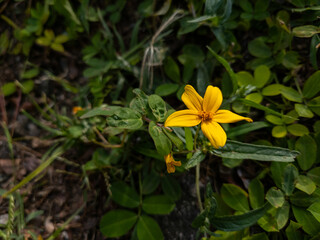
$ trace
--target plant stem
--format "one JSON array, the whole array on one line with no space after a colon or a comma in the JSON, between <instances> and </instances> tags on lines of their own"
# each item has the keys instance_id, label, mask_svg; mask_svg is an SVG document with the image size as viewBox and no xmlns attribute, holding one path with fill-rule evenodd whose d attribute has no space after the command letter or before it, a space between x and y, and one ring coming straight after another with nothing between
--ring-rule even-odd
<instances>
[{"instance_id":1,"label":"plant stem","mask_svg":"<svg viewBox=\"0 0 320 240\"><path fill-rule=\"evenodd\" d=\"M198 202L199 208L201 213L203 211L203 207L201 199L200 190L199 182L200 180L200 164L199 162L196 166L196 174L195 179L196 177L195 181L196 179L196 191Z\"/></svg>"},{"instance_id":2,"label":"plant stem","mask_svg":"<svg viewBox=\"0 0 320 240\"><path fill-rule=\"evenodd\" d=\"M194 150L196 150L196 144L199 133L200 127L200 123L197 127L196 133L194 139Z\"/></svg>"}]
</instances>

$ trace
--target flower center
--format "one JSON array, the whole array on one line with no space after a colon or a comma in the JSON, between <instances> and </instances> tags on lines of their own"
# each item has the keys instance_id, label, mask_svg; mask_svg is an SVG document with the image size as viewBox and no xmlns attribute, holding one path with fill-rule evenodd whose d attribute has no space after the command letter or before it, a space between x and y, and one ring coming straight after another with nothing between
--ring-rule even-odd
<instances>
[{"instance_id":1,"label":"flower center","mask_svg":"<svg viewBox=\"0 0 320 240\"><path fill-rule=\"evenodd\" d=\"M199 116L203 122L208 121L210 121L212 118L212 113L203 111L199 111L198 116L199 114Z\"/></svg>"}]
</instances>

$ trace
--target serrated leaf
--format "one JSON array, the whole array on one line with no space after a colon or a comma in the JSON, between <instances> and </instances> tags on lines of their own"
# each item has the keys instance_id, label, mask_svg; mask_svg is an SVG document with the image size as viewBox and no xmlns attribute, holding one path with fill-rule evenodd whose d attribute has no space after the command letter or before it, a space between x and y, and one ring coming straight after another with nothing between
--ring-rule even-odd
<instances>
[{"instance_id":1,"label":"serrated leaf","mask_svg":"<svg viewBox=\"0 0 320 240\"><path fill-rule=\"evenodd\" d=\"M132 228L136 221L138 217L136 213L126 210L118 209L120 210L113 210L102 216L101 220L100 221L100 230L102 234L106 237L119 237L125 234Z\"/></svg>"},{"instance_id":2,"label":"serrated leaf","mask_svg":"<svg viewBox=\"0 0 320 240\"><path fill-rule=\"evenodd\" d=\"M153 196L147 197L143 200L142 204L142 208L146 213L151 214L157 214L162 215L169 214L175 207L175 205L170 198L165 195L157 195Z\"/></svg>"},{"instance_id":3,"label":"serrated leaf","mask_svg":"<svg viewBox=\"0 0 320 240\"><path fill-rule=\"evenodd\" d=\"M138 207L140 203L140 199L139 196L135 190L123 182L119 181L120 182L116 182L111 185L112 199L117 203L122 206L130 208L134 208Z\"/></svg>"},{"instance_id":4,"label":"serrated leaf","mask_svg":"<svg viewBox=\"0 0 320 240\"><path fill-rule=\"evenodd\" d=\"M283 148L268 146L249 144L228 140L225 146L219 149L215 149L211 152L218 156L227 158L244 159L249 159L261 161L273 161L286 162L290 162L294 161L294 158L299 154L298 152Z\"/></svg>"}]
</instances>

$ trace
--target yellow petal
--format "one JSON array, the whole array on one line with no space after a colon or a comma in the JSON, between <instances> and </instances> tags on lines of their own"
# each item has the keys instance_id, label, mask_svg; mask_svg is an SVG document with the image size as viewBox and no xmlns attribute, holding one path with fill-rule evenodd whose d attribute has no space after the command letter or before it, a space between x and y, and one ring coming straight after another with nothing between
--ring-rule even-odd
<instances>
[{"instance_id":1,"label":"yellow petal","mask_svg":"<svg viewBox=\"0 0 320 240\"><path fill-rule=\"evenodd\" d=\"M203 102L203 110L207 112L211 112L214 113L218 110L221 105L223 98L221 91L218 87L208 86L206 90Z\"/></svg>"},{"instance_id":2,"label":"yellow petal","mask_svg":"<svg viewBox=\"0 0 320 240\"><path fill-rule=\"evenodd\" d=\"M196 91L191 85L186 85L185 88L185 92L183 93L181 98L182 100L189 109L194 110L201 111L202 109L203 99Z\"/></svg>"},{"instance_id":3,"label":"yellow petal","mask_svg":"<svg viewBox=\"0 0 320 240\"><path fill-rule=\"evenodd\" d=\"M240 121L245 120L249 122L253 122L253 120L251 118L243 117L228 110L219 110L213 115L212 120L219 123L232 123Z\"/></svg>"},{"instance_id":4,"label":"yellow petal","mask_svg":"<svg viewBox=\"0 0 320 240\"><path fill-rule=\"evenodd\" d=\"M202 122L201 127L203 133L209 140L213 147L217 148L222 147L225 145L227 138L226 134L222 127L217 123L212 121L205 121L207 122Z\"/></svg>"},{"instance_id":5,"label":"yellow petal","mask_svg":"<svg viewBox=\"0 0 320 240\"><path fill-rule=\"evenodd\" d=\"M189 127L198 125L201 121L201 119L198 115L198 111L190 110L181 110L175 112L168 117L165 123L165 126L168 127Z\"/></svg>"}]
</instances>

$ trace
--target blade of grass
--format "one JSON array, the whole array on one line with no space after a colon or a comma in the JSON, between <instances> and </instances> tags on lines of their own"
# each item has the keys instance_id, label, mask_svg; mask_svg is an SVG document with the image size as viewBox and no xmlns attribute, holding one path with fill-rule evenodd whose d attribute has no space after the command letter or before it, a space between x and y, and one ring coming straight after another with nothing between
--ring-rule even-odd
<instances>
[{"instance_id":1,"label":"blade of grass","mask_svg":"<svg viewBox=\"0 0 320 240\"><path fill-rule=\"evenodd\" d=\"M1 122L1 125L4 130L5 135L7 139L8 146L10 151L10 155L11 159L14 159L14 154L13 149L12 138L10 134L9 130L6 123L5 122Z\"/></svg>"},{"instance_id":2,"label":"blade of grass","mask_svg":"<svg viewBox=\"0 0 320 240\"><path fill-rule=\"evenodd\" d=\"M82 211L85 205L85 202L77 211L64 222L61 226L62 227L60 227L48 238L46 239L48 240L52 240L59 236L60 234L74 218L76 216Z\"/></svg>"},{"instance_id":3,"label":"blade of grass","mask_svg":"<svg viewBox=\"0 0 320 240\"><path fill-rule=\"evenodd\" d=\"M63 154L66 150L66 146L64 145L59 147L54 150L50 157L49 157L43 162L32 172L16 185L11 189L2 195L3 198L6 198L7 196L31 181L32 179L38 175L45 169L58 157ZM50 148L49 152L51 150Z\"/></svg>"}]
</instances>

